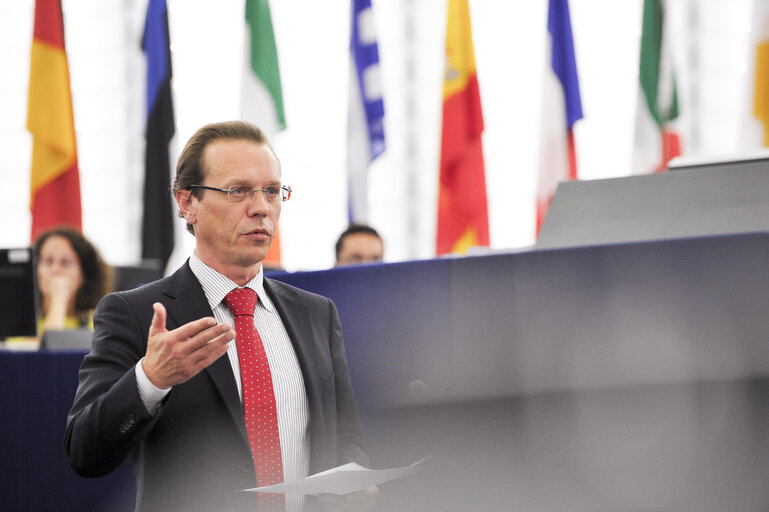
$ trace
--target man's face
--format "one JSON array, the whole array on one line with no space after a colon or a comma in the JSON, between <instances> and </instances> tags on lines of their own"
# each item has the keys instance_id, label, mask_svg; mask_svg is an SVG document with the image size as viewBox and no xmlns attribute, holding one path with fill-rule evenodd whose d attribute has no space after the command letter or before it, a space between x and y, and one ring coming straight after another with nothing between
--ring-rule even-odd
<instances>
[{"instance_id":1,"label":"man's face","mask_svg":"<svg viewBox=\"0 0 769 512\"><path fill-rule=\"evenodd\" d=\"M188 222L193 225L196 239L196 254L203 262L240 284L248 281L259 271L259 263L265 258L276 232L282 203L268 203L262 192L257 192L254 198L238 203L228 201L226 193L212 190L204 190L201 199L196 198L188 191L180 191L177 195L177 201ZM202 155L203 185L225 189L240 186L262 189L269 186L280 186L280 168L276 157L268 147L246 140L220 139L207 144Z\"/></svg>"},{"instance_id":2,"label":"man's face","mask_svg":"<svg viewBox=\"0 0 769 512\"><path fill-rule=\"evenodd\" d=\"M344 237L342 243L337 259L337 266L349 265L367 263L381 262L383 258L383 244L381 239L369 233L354 233Z\"/></svg>"}]
</instances>

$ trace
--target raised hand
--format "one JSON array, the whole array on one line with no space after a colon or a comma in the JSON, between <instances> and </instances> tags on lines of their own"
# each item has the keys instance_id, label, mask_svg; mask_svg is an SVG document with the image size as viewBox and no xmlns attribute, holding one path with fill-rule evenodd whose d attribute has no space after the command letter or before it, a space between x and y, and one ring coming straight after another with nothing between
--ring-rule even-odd
<instances>
[{"instance_id":1,"label":"raised hand","mask_svg":"<svg viewBox=\"0 0 769 512\"><path fill-rule=\"evenodd\" d=\"M159 388L165 389L187 381L227 352L228 343L235 338L235 332L229 324L217 324L213 317L205 317L188 323L176 329L170 331L166 329L167 314L164 306L157 302L153 304L154 313L148 336L147 352L142 363L144 371L152 383Z\"/></svg>"}]
</instances>

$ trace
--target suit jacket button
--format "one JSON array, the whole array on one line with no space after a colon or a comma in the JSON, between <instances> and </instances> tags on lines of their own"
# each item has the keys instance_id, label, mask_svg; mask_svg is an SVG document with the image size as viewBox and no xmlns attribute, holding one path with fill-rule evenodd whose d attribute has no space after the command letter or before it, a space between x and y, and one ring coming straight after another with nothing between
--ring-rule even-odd
<instances>
[{"instance_id":1,"label":"suit jacket button","mask_svg":"<svg viewBox=\"0 0 769 512\"><path fill-rule=\"evenodd\" d=\"M251 473L253 469L251 464L243 464L241 467L242 471L245 473Z\"/></svg>"},{"instance_id":2,"label":"suit jacket button","mask_svg":"<svg viewBox=\"0 0 769 512\"><path fill-rule=\"evenodd\" d=\"M135 418L133 414L129 414L123 421L120 426L120 429L121 433L127 433L132 427L135 423Z\"/></svg>"}]
</instances>

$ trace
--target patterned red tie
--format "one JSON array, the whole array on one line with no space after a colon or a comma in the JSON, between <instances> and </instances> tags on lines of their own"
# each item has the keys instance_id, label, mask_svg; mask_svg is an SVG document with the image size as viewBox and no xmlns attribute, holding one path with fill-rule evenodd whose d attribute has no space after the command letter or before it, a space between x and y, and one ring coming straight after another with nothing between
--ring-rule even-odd
<instances>
[{"instance_id":1,"label":"patterned red tie","mask_svg":"<svg viewBox=\"0 0 769 512\"><path fill-rule=\"evenodd\" d=\"M256 471L257 486L272 485L283 481L282 461L275 399L270 369L262 340L254 324L254 312L258 298L256 292L249 288L237 288L228 293L223 301L235 317L236 338L241 378L246 429ZM285 509L285 499L284 494L258 493L259 511L281 511Z\"/></svg>"}]
</instances>

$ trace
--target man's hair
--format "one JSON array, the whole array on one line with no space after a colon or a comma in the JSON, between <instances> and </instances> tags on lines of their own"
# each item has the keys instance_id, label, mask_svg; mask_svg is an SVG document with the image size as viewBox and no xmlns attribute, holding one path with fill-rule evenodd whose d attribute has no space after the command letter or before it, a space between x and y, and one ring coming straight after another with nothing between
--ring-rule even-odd
<instances>
[{"instance_id":1,"label":"man's hair","mask_svg":"<svg viewBox=\"0 0 769 512\"><path fill-rule=\"evenodd\" d=\"M174 196L180 190L191 189L191 194L200 199L205 189L194 188L190 189L190 185L198 185L202 183L205 177L204 171L202 167L202 158L204 150L209 143L221 139L242 140L251 141L257 144L267 146L274 153L265 134L261 129L250 123L242 121L229 121L209 124L202 127L188 140L177 161L176 175L174 180L172 192ZM187 230L194 235L193 227L187 222ZM179 210L178 216L183 219L183 214Z\"/></svg>"},{"instance_id":2,"label":"man's hair","mask_svg":"<svg viewBox=\"0 0 769 512\"><path fill-rule=\"evenodd\" d=\"M341 233L336 243L335 247L336 259L339 260L339 255L343 245L344 240L347 236L361 233L373 235L381 240L381 237L375 229L367 225L361 224L350 224L346 230Z\"/></svg>"},{"instance_id":3,"label":"man's hair","mask_svg":"<svg viewBox=\"0 0 769 512\"><path fill-rule=\"evenodd\" d=\"M63 226L43 232L36 240L34 246L38 258L45 242L52 237L60 237L66 239L78 257L81 270L83 277L83 281L76 293L75 306L76 313L84 319L90 311L94 309L101 298L112 290L113 270L111 266L107 265L94 245L78 231L68 227Z\"/></svg>"}]
</instances>

